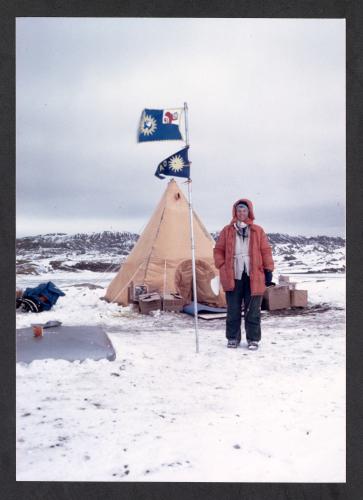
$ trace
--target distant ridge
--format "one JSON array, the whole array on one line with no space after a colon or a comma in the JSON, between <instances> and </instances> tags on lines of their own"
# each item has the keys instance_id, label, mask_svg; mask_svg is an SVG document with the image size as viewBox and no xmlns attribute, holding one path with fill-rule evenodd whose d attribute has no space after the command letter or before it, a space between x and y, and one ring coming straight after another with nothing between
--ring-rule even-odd
<instances>
[{"instance_id":1,"label":"distant ridge","mask_svg":"<svg viewBox=\"0 0 363 500\"><path fill-rule=\"evenodd\" d=\"M65 233L51 233L25 237L16 239L17 262L17 274L41 274L45 272L91 270L97 272L116 271L132 249L139 237L136 233L128 232L105 231L101 232L69 234ZM293 272L345 272L345 239L340 237L320 236L292 236L280 233L269 233L268 237L273 249L273 254L280 271ZM218 238L218 233L211 233L214 239Z\"/></svg>"},{"instance_id":2,"label":"distant ridge","mask_svg":"<svg viewBox=\"0 0 363 500\"><path fill-rule=\"evenodd\" d=\"M16 245L17 251L44 248L84 250L98 250L114 248L122 249L129 252L137 240L139 235L135 233L125 231L123 232L104 231L102 232L69 234L65 233L49 233L41 235L24 237L16 239ZM320 245L328 247L335 246L340 247L345 245L345 239L341 237L334 237L321 235L315 236L293 236L282 233L268 233L269 240L272 245L285 243L294 245L299 244L305 245L310 244ZM219 234L218 231L210 234L216 240Z\"/></svg>"},{"instance_id":3,"label":"distant ridge","mask_svg":"<svg viewBox=\"0 0 363 500\"><path fill-rule=\"evenodd\" d=\"M57 251L61 249L78 251L82 252L89 251L103 251L116 250L126 252L125 255L129 253L140 235L129 232L120 232L104 231L102 232L69 234L65 233L50 233L41 235L25 237L16 239L16 244L17 252L42 249L53 249Z\"/></svg>"}]
</instances>

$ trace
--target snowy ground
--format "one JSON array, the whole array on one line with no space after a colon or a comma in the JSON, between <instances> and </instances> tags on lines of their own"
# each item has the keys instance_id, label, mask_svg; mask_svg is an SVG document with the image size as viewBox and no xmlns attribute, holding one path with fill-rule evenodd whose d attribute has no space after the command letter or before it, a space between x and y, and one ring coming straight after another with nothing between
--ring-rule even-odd
<instances>
[{"instance_id":1,"label":"snowy ground","mask_svg":"<svg viewBox=\"0 0 363 500\"><path fill-rule=\"evenodd\" d=\"M65 325L87 324L104 326L118 354L114 362L88 360L82 363L59 360L35 361L28 365L17 363L17 480L64 481L96 481L345 482L345 277L341 275L303 275L291 277L301 289L308 289L310 307L321 303L330 308L311 309L308 314L286 315L263 313L262 328L263 338L259 352L250 352L242 345L236 350L225 349L224 320L199 321L200 353L196 355L193 317L165 312L146 317L100 300L105 289L90 289L83 284L92 282L104 287L110 280L108 276L95 277L94 272L52 274L18 280L19 287L32 286L49 279L67 293L51 311L37 315L37 320L58 319ZM34 314L17 313L17 327L29 326L34 320Z\"/></svg>"}]
</instances>

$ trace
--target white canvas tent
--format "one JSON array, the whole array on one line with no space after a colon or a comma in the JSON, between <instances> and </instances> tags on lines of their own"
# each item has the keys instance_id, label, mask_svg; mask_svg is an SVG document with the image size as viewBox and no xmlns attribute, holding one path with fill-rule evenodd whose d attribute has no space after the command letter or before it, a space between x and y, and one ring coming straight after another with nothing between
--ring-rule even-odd
<instances>
[{"instance_id":1,"label":"white canvas tent","mask_svg":"<svg viewBox=\"0 0 363 500\"><path fill-rule=\"evenodd\" d=\"M107 288L105 299L125 306L130 302L128 290L131 283L135 286L140 285L146 285L149 292L156 291L162 294L164 292L181 294L186 304L193 300L192 287L192 267L191 242L188 201L173 178L170 180L162 197L146 227L118 273ZM217 296L211 285L211 280L218 276L218 272L214 265L213 256L214 241L197 215L193 212L196 267L197 297L199 302L218 307L226 306L224 293L221 288Z\"/></svg>"}]
</instances>

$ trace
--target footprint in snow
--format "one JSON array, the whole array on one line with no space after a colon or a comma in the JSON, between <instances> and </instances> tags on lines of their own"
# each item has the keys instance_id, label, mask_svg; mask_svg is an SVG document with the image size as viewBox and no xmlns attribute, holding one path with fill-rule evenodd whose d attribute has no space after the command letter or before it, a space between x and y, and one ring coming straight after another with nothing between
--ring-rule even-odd
<instances>
[{"instance_id":1,"label":"footprint in snow","mask_svg":"<svg viewBox=\"0 0 363 500\"><path fill-rule=\"evenodd\" d=\"M183 462L177 461L169 463L161 463L162 467L175 467L175 466L179 467L184 465L187 464L189 465L190 464L190 460L189 462L188 460Z\"/></svg>"},{"instance_id":2,"label":"footprint in snow","mask_svg":"<svg viewBox=\"0 0 363 500\"><path fill-rule=\"evenodd\" d=\"M125 470L118 473L113 473L112 476L116 476L123 477L127 476L130 472L130 470L129 469L125 469Z\"/></svg>"}]
</instances>

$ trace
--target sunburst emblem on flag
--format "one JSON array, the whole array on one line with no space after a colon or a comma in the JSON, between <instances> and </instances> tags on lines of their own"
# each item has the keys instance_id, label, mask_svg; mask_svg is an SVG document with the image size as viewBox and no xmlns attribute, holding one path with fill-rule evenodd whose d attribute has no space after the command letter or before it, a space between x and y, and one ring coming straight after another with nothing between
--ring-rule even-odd
<instances>
[{"instance_id":1,"label":"sunburst emblem on flag","mask_svg":"<svg viewBox=\"0 0 363 500\"><path fill-rule=\"evenodd\" d=\"M140 132L144 135L149 136L153 134L157 128L157 123L155 119L152 116L145 114L142 119L140 126Z\"/></svg>"},{"instance_id":2,"label":"sunburst emblem on flag","mask_svg":"<svg viewBox=\"0 0 363 500\"><path fill-rule=\"evenodd\" d=\"M183 168L185 165L183 159L180 155L175 155L169 159L169 168L175 172L179 172L184 169Z\"/></svg>"}]
</instances>

